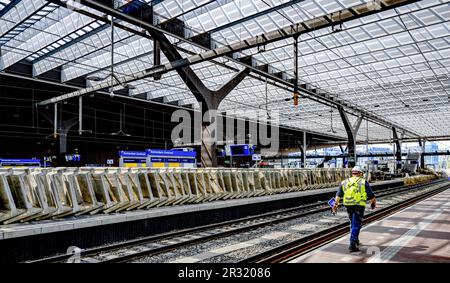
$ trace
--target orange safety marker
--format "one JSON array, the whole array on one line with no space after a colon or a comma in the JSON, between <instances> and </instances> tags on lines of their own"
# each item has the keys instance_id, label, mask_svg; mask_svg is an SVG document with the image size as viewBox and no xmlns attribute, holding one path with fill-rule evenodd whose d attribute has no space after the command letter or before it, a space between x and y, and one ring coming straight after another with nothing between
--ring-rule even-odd
<instances>
[{"instance_id":1,"label":"orange safety marker","mask_svg":"<svg viewBox=\"0 0 450 283\"><path fill-rule=\"evenodd\" d=\"M294 100L294 105L296 108L299 104L299 94L300 93L296 92L293 94Z\"/></svg>"}]
</instances>

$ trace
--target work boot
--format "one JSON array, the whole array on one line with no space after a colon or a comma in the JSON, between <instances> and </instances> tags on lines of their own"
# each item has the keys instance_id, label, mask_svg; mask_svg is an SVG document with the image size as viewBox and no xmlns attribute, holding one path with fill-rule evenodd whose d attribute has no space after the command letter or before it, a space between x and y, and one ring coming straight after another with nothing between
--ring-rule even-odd
<instances>
[{"instance_id":1,"label":"work boot","mask_svg":"<svg viewBox=\"0 0 450 283\"><path fill-rule=\"evenodd\" d=\"M349 247L349 251L352 252L359 252L360 250L356 245L355 243L351 243Z\"/></svg>"}]
</instances>

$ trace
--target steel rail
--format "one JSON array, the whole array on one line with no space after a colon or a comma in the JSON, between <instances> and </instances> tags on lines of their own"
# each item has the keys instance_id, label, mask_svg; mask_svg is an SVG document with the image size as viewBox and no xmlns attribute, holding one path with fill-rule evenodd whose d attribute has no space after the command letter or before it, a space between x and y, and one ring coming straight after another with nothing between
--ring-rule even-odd
<instances>
[{"instance_id":1,"label":"steel rail","mask_svg":"<svg viewBox=\"0 0 450 283\"><path fill-rule=\"evenodd\" d=\"M349 228L350 223L348 220L347 222L328 228L289 243L284 244L267 251L258 254L240 261L240 263L284 263L299 257L319 248L349 233ZM408 199L387 207L380 209L379 211L368 214L364 221L364 226L379 220L395 213L403 209L411 206L423 200L447 190L450 186L449 184L442 186L431 191Z\"/></svg>"},{"instance_id":2,"label":"steel rail","mask_svg":"<svg viewBox=\"0 0 450 283\"><path fill-rule=\"evenodd\" d=\"M314 203L306 205L248 217L212 224L157 235L106 246L89 249L80 252L80 256L85 258L94 257L102 253L111 253L127 247L135 247L144 244L188 235L194 233L206 232L210 230L250 221L254 221L268 217L274 217L285 214L289 215L253 224L245 225L226 231L215 233L199 238L183 241L178 243L140 251L109 259L101 262L107 263L126 262L138 258L160 254L166 252L182 247L243 232L248 231L302 217L330 210L326 200L319 203ZM374 190L384 192L377 197L382 197L400 193L402 192L429 186L443 181L441 180L436 180L425 184L420 184L412 186L405 186ZM58 262L63 262L73 256L72 254L66 254L26 262L31 263Z\"/></svg>"},{"instance_id":3,"label":"steel rail","mask_svg":"<svg viewBox=\"0 0 450 283\"><path fill-rule=\"evenodd\" d=\"M178 243L153 249L128 254L107 260L101 262L103 263L122 263L148 256L152 256L171 251L175 249L220 238L240 233L249 231L295 219L319 213L328 211L331 209L325 201L321 208L313 209L278 218L268 220L263 222L236 228L229 231L216 233L197 239L182 241ZM379 197L384 197L403 192L407 190L411 190L411 187L404 187L400 188L394 188L383 194L379 195ZM280 215L279 213L272 215ZM241 220L237 222L243 222Z\"/></svg>"}]
</instances>

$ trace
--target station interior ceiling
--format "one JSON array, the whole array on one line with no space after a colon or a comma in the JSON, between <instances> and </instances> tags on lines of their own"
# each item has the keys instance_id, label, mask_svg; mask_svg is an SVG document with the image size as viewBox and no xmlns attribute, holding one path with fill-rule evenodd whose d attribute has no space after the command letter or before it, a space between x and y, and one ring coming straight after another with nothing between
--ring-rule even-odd
<instances>
[{"instance_id":1,"label":"station interior ceiling","mask_svg":"<svg viewBox=\"0 0 450 283\"><path fill-rule=\"evenodd\" d=\"M390 125L363 120L356 136L357 143L389 140L393 138L391 124L406 132L404 138L432 137L441 138L450 137L450 1L444 0L405 1L409 4L345 22L341 25L326 27L301 34L298 43L299 81L333 97L350 103L355 107L347 114L351 123L356 122L359 109L380 117ZM93 77L105 78L110 74L111 60L111 29L110 25L72 9L60 6L55 1L33 0L0 0L0 134L3 146L2 154L14 154L10 149L15 145L22 144L17 150L46 151L58 142L52 138L52 105L36 107L37 102L101 83L86 78ZM130 89L117 88L114 99L99 93L85 96L84 107L84 132L80 136L75 126L69 133L69 146L120 149L147 147L166 147L174 124L170 120L171 113L180 107L193 110L199 107L197 100L175 70L162 75L161 81L148 78L132 81ZM155 16L159 22L177 19L183 22L188 32L194 34L209 33L216 47L225 46L365 3L384 4L390 1L339 0L335 1L231 0L209 1L145 0L152 5ZM295 106L292 100L292 91L257 73L251 73L220 103L219 112L244 119L254 119L262 110L280 114L281 147L293 147L300 141L302 132L309 132L309 145L323 146L330 142L346 143L347 134L338 110L333 106L303 97L301 90L299 105ZM121 28L114 28L114 72L121 77L154 67L154 41ZM237 52L241 58L252 55L252 63L269 67L271 74L281 72L290 80L294 75L294 61L293 38L289 38ZM217 89L245 67L225 56L190 66L207 88ZM168 35L167 37L184 58L208 50ZM60 120L77 118L78 100L70 99L60 103ZM111 134L121 130L127 132L119 137ZM170 62L161 54L161 65ZM95 15L101 13L85 7ZM125 120L121 129L120 119Z\"/></svg>"}]
</instances>

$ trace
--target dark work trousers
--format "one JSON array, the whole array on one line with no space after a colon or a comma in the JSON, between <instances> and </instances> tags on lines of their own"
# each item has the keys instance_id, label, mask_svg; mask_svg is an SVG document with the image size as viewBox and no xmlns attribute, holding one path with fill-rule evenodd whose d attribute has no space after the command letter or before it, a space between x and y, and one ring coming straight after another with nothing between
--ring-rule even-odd
<instances>
[{"instance_id":1,"label":"dark work trousers","mask_svg":"<svg viewBox=\"0 0 450 283\"><path fill-rule=\"evenodd\" d=\"M355 244L359 243L359 234L362 226L365 209L365 207L356 205L354 206L346 206L349 219L350 219L351 225L351 229L350 244Z\"/></svg>"}]
</instances>

